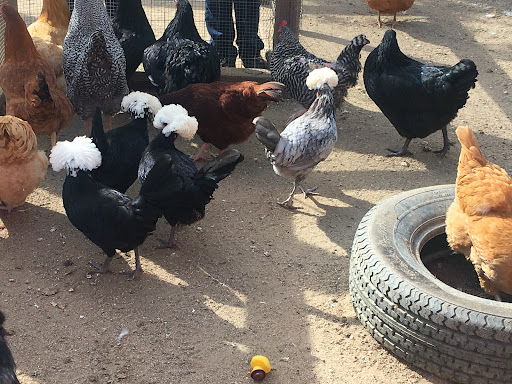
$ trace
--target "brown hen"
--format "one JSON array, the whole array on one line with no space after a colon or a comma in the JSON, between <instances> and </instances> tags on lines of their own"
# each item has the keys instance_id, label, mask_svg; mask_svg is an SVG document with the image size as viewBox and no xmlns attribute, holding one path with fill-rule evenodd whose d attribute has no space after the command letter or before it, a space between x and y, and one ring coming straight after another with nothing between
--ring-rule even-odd
<instances>
[{"instance_id":1,"label":"brown hen","mask_svg":"<svg viewBox=\"0 0 512 384\"><path fill-rule=\"evenodd\" d=\"M500 300L500 292L512 294L512 251L510 246L512 242L512 179L504 169L486 160L479 147L476 137L469 127L460 127L455 131L462 146L459 160L456 187L456 199L448 211L446 219L446 230L448 241L452 249L463 253L472 263L478 275L481 287L489 294Z\"/></svg>"},{"instance_id":2,"label":"brown hen","mask_svg":"<svg viewBox=\"0 0 512 384\"><path fill-rule=\"evenodd\" d=\"M286 87L282 84L277 82L268 82L261 84L253 81L233 82L218 81L211 83L192 84L182 89L159 97L162 104L180 104L188 111L189 115L195 117L199 123L197 133L204 144L195 156L193 160L206 159L204 152L211 143L220 150L225 150L229 145L245 142L256 129L252 121L264 111L268 105L269 101L276 101L280 99L282 91Z\"/></svg>"},{"instance_id":3,"label":"brown hen","mask_svg":"<svg viewBox=\"0 0 512 384\"><path fill-rule=\"evenodd\" d=\"M73 116L73 107L62 91L57 88L55 74L48 62L38 53L23 21L15 9L4 3L1 7L1 14L6 24L5 31L5 61L0 67L0 86L6 95L6 113L21 118L29 123L36 135L50 135L52 140L52 147L56 141L56 134L69 123Z\"/></svg>"},{"instance_id":4,"label":"brown hen","mask_svg":"<svg viewBox=\"0 0 512 384\"><path fill-rule=\"evenodd\" d=\"M413 4L415 0L365 0L370 8L378 11L378 24L380 28L382 26L381 17L380 19L381 14L388 14L393 16L392 29L396 22L396 13L408 10Z\"/></svg>"},{"instance_id":5,"label":"brown hen","mask_svg":"<svg viewBox=\"0 0 512 384\"><path fill-rule=\"evenodd\" d=\"M4 205L3 209L7 209L9 213L14 207L23 203L28 195L41 183L46 173L48 165L48 160L43 151L37 151L37 140L35 135L28 123L14 116L7 115L0 117L0 200Z\"/></svg>"},{"instance_id":6,"label":"brown hen","mask_svg":"<svg viewBox=\"0 0 512 384\"><path fill-rule=\"evenodd\" d=\"M65 93L66 87L66 83L64 77L62 63L62 46L67 32L70 19L70 14L68 5L66 0L43 0L43 4L41 13L38 19L27 27L27 29L32 38L37 51L45 58L53 69L56 76L57 87Z\"/></svg>"}]
</instances>

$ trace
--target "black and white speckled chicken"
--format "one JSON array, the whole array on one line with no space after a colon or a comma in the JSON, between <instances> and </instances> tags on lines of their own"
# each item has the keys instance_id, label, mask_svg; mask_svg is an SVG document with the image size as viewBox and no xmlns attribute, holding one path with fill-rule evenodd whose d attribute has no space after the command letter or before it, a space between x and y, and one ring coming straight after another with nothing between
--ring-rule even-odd
<instances>
[{"instance_id":1,"label":"black and white speckled chicken","mask_svg":"<svg viewBox=\"0 0 512 384\"><path fill-rule=\"evenodd\" d=\"M467 58L452 66L437 66L427 65L408 57L400 51L394 30L387 30L382 41L370 54L366 60L363 77L367 93L393 125L400 135L407 139L401 150L387 149L392 153L387 156L401 156L409 153L408 148L410 141L414 138L423 138L439 130L442 131L444 144L442 149L436 152L444 156L450 145L448 138L446 125L456 117L458 110L464 106L468 98L468 91L474 87L478 73L475 63Z\"/></svg>"},{"instance_id":2,"label":"black and white speckled chicken","mask_svg":"<svg viewBox=\"0 0 512 384\"><path fill-rule=\"evenodd\" d=\"M156 42L156 38L144 11L140 0L124 0L118 2L113 21L113 25L114 31L123 49L126 61L126 75L128 82L142 61L144 49ZM106 4L108 10L113 5L109 2Z\"/></svg>"},{"instance_id":3,"label":"black and white speckled chicken","mask_svg":"<svg viewBox=\"0 0 512 384\"><path fill-rule=\"evenodd\" d=\"M337 132L334 103L332 89L336 86L338 78L335 72L328 68L321 68L311 72L306 81L308 88L317 90L317 97L306 112L289 123L280 134L273 124L264 117L257 117L254 121L256 128L256 135L259 141L265 145L267 156L270 160L276 173L281 176L294 179L294 186L288 198L279 204L286 208L293 209L293 196L298 186L307 198L316 188L306 189L301 185L307 175L322 161L326 159L334 147L337 140Z\"/></svg>"},{"instance_id":4,"label":"black and white speckled chicken","mask_svg":"<svg viewBox=\"0 0 512 384\"><path fill-rule=\"evenodd\" d=\"M285 84L292 97L302 104L304 108L308 108L316 98L316 91L309 89L306 85L306 78L312 70L324 67L328 67L334 70L338 77L338 84L333 91L333 95L336 108L340 106L347 94L347 90L357 83L358 75L362 68L360 60L360 51L369 41L364 34L356 36L342 51L335 62L330 62L314 55L306 50L300 43L297 37L283 22L280 28L280 37L272 53L270 61L270 67L272 79Z\"/></svg>"},{"instance_id":5,"label":"black and white speckled chicken","mask_svg":"<svg viewBox=\"0 0 512 384\"><path fill-rule=\"evenodd\" d=\"M165 30L161 38L144 50L143 63L145 71L152 84L156 86L159 94L169 93L185 87L190 84L197 83L209 83L220 79L220 59L214 47L204 41L199 34L195 25L192 8L188 0L176 0L176 14Z\"/></svg>"},{"instance_id":6,"label":"black and white speckled chicken","mask_svg":"<svg viewBox=\"0 0 512 384\"><path fill-rule=\"evenodd\" d=\"M75 113L87 122L89 136L92 128L92 117L98 105L107 116L109 128L111 128L111 116L119 111L122 98L129 92L126 79L126 63L123 50L113 31L112 23L108 15L102 0L75 0L74 8L63 48L63 67L67 87L66 94L73 105Z\"/></svg>"}]
</instances>

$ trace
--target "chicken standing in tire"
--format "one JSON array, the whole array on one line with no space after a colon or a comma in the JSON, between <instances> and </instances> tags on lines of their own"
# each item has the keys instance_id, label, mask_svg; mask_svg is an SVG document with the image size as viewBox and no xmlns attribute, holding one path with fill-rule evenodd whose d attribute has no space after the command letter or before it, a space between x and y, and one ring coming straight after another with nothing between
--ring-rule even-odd
<instances>
[{"instance_id":1,"label":"chicken standing in tire","mask_svg":"<svg viewBox=\"0 0 512 384\"><path fill-rule=\"evenodd\" d=\"M371 209L362 220L356 232L351 255L349 285L351 298L358 318L377 341L390 351L414 365L442 377L462 383L512 383L512 304L497 302L473 296L459 291L443 283L434 277L423 264L419 255L421 249L428 240L444 232L445 214L454 197L454 186L446 185L418 189L401 193L383 201Z\"/></svg>"}]
</instances>

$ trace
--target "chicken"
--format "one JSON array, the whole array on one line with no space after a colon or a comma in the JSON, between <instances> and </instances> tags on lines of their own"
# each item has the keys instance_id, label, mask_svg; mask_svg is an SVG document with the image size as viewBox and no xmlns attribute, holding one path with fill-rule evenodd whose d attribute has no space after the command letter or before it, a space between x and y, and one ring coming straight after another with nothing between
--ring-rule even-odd
<instances>
[{"instance_id":1,"label":"chicken","mask_svg":"<svg viewBox=\"0 0 512 384\"><path fill-rule=\"evenodd\" d=\"M126 77L128 82L141 63L145 48L155 43L156 39L145 13L140 0L124 0L119 2L117 8L113 21L113 29L123 49L126 61ZM106 3L108 8L111 3Z\"/></svg>"},{"instance_id":2,"label":"chicken","mask_svg":"<svg viewBox=\"0 0 512 384\"><path fill-rule=\"evenodd\" d=\"M16 376L15 371L15 363L11 352L7 344L5 337L7 336L7 332L3 326L5 319L4 313L0 312L0 384L20 384Z\"/></svg>"},{"instance_id":3,"label":"chicken","mask_svg":"<svg viewBox=\"0 0 512 384\"><path fill-rule=\"evenodd\" d=\"M504 169L499 166L488 161L481 152L477 139L469 127L460 127L455 131L462 147L459 160L455 191L456 197L446 216L446 233L449 244L455 251L462 252L472 263L479 278L481 287L489 294L494 296L501 301L500 292L512 294L512 251L510 247L512 240L512 179Z\"/></svg>"},{"instance_id":4,"label":"chicken","mask_svg":"<svg viewBox=\"0 0 512 384\"><path fill-rule=\"evenodd\" d=\"M7 115L0 117L0 201L4 203L4 207L9 212L16 206L24 203L28 195L34 191L40 184L45 177L48 165L48 160L43 151L37 151L37 140L35 135L28 123L14 116Z\"/></svg>"},{"instance_id":5,"label":"chicken","mask_svg":"<svg viewBox=\"0 0 512 384\"><path fill-rule=\"evenodd\" d=\"M306 80L308 88L317 90L317 98L305 113L290 122L280 134L272 123L264 117L259 117L254 120L256 127L256 137L265 147L265 151L273 166L275 173L281 176L294 179L294 186L288 198L279 204L288 209L297 209L293 204L293 196L298 186L306 197L312 195L316 188L306 189L301 185L307 175L322 161L326 159L333 149L337 140L337 132L334 103L332 89L336 86L338 78L335 72L327 67L311 71Z\"/></svg>"},{"instance_id":6,"label":"chicken","mask_svg":"<svg viewBox=\"0 0 512 384\"><path fill-rule=\"evenodd\" d=\"M107 116L108 130L112 128L111 116L118 112L122 98L129 93L126 78L126 63L123 50L114 33L111 21L101 0L75 0L74 8L63 48L63 65L67 88L66 94L71 101L76 112L82 119L87 121L87 133L91 135L92 123L92 117L98 105Z\"/></svg>"},{"instance_id":7,"label":"chicken","mask_svg":"<svg viewBox=\"0 0 512 384\"><path fill-rule=\"evenodd\" d=\"M177 228L182 224L189 225L202 219L205 215L205 207L212 198L213 193L217 188L217 184L231 173L237 164L243 160L243 156L236 150L232 149L226 151L215 159L204 166L198 171L192 160L186 155L174 147L174 143L178 135L188 140L193 137L197 128L197 120L189 116L186 110L181 106L172 104L162 108L155 117L154 125L163 132L153 139L144 153L139 168L139 179L144 186L154 167L162 156L171 155L173 162L173 170L179 181L168 192L167 200L168 205L162 214L172 227L170 237L165 246L172 248L175 244L174 240Z\"/></svg>"},{"instance_id":8,"label":"chicken","mask_svg":"<svg viewBox=\"0 0 512 384\"><path fill-rule=\"evenodd\" d=\"M15 9L4 3L1 7L2 16L5 22L5 59L0 68L0 86L6 95L6 114L18 117L28 122L36 135L51 135L52 145L56 143L56 134L62 129L67 126L73 117L73 109L71 103L57 87L55 74L48 62L38 53L22 19Z\"/></svg>"},{"instance_id":9,"label":"chicken","mask_svg":"<svg viewBox=\"0 0 512 384\"><path fill-rule=\"evenodd\" d=\"M70 17L69 9L66 0L43 0L43 4L41 13L38 19L27 27L27 29L33 40L35 46L38 51L48 62L52 68L55 74L57 87L64 92L66 91L66 83L64 78L62 62L62 52L64 40L67 33Z\"/></svg>"},{"instance_id":10,"label":"chicken","mask_svg":"<svg viewBox=\"0 0 512 384\"><path fill-rule=\"evenodd\" d=\"M362 68L360 61L360 51L369 41L365 35L358 35L343 49L335 62L329 62L310 53L301 45L297 37L286 25L284 20L280 30L280 37L272 53L270 61L270 68L272 79L285 84L288 91L304 108L308 108L316 98L316 91L308 89L306 85L306 78L313 69L328 67L334 70L338 76L338 83L333 92L336 109L340 106L347 94L347 90L356 84L358 75Z\"/></svg>"},{"instance_id":11,"label":"chicken","mask_svg":"<svg viewBox=\"0 0 512 384\"><path fill-rule=\"evenodd\" d=\"M197 30L194 21L192 8L188 0L176 0L176 14L163 33L162 37L144 51L143 60L144 69L149 79L157 88L159 94L172 92L183 88L190 84L197 83L209 83L220 79L220 58L214 48L203 40Z\"/></svg>"},{"instance_id":12,"label":"chicken","mask_svg":"<svg viewBox=\"0 0 512 384\"><path fill-rule=\"evenodd\" d=\"M140 159L149 142L147 123L148 119L152 119L162 106L156 97L142 92L133 92L123 98L120 109L131 114L134 120L123 126L114 129L106 133L103 130L100 108L97 108L93 118L92 131L93 142L101 152L102 160L101 166L91 171L91 176L97 181L124 194L137 178Z\"/></svg>"},{"instance_id":13,"label":"chicken","mask_svg":"<svg viewBox=\"0 0 512 384\"><path fill-rule=\"evenodd\" d=\"M392 14L393 16L392 27L393 29L396 22L396 13L405 11L409 9L413 4L415 0L366 0L366 2L371 9L378 11L378 21L379 29L382 25L381 18L381 14Z\"/></svg>"},{"instance_id":14,"label":"chicken","mask_svg":"<svg viewBox=\"0 0 512 384\"><path fill-rule=\"evenodd\" d=\"M101 267L91 263L97 273L103 273L108 271L110 262L118 249L124 252L135 250L135 269L127 273L130 278L134 278L142 271L138 248L150 233L154 231L164 205L162 203L167 191L180 181L174 175L172 171L172 158L168 156L162 156L149 173L145 183L141 188L138 196L132 199L126 195L103 185L93 179L88 172L97 167L101 164L101 154L89 137L77 137L71 142L58 142L50 154L50 160L52 167L56 172L66 167L67 173L62 192L63 205L70 222L92 242L102 249L107 256Z\"/></svg>"},{"instance_id":15,"label":"chicken","mask_svg":"<svg viewBox=\"0 0 512 384\"><path fill-rule=\"evenodd\" d=\"M392 30L387 30L381 43L370 54L365 63L363 76L367 93L393 125L401 136L405 137L406 141L401 150L387 149L392 153L387 156L401 156L409 153L408 148L410 141L414 138L423 138L439 130L443 133L443 148L436 152L444 156L450 145L447 132L447 125L456 117L458 110L464 106L468 98L468 91L475 86L476 78L478 74L475 63L467 58L452 66L430 66L409 58L400 51L396 38L396 32Z\"/></svg>"},{"instance_id":16,"label":"chicken","mask_svg":"<svg viewBox=\"0 0 512 384\"><path fill-rule=\"evenodd\" d=\"M205 159L205 152L210 143L222 150L233 144L244 142L254 131L253 119L261 114L268 105L269 101L276 101L280 99L284 85L276 82L270 82L259 84L253 81L235 82L224 82L220 81L207 84L192 84L178 91L160 96L161 104L180 104L193 116L199 121L198 134L204 143L194 160Z\"/></svg>"}]
</instances>

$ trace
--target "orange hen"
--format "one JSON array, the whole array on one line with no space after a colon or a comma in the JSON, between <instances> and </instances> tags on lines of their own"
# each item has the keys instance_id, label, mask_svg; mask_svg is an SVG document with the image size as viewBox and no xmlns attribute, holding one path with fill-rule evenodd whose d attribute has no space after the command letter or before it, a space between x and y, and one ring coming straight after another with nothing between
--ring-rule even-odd
<instances>
[{"instance_id":1,"label":"orange hen","mask_svg":"<svg viewBox=\"0 0 512 384\"><path fill-rule=\"evenodd\" d=\"M53 69L56 76L57 84L58 88L64 92L66 89L66 83L64 77L62 63L62 52L64 39L67 32L70 19L69 7L66 0L43 0L43 4L41 13L38 19L27 27L27 29L33 40L35 46L39 53L46 59Z\"/></svg>"},{"instance_id":2,"label":"orange hen","mask_svg":"<svg viewBox=\"0 0 512 384\"><path fill-rule=\"evenodd\" d=\"M6 113L21 118L29 123L36 135L51 135L53 146L56 141L56 134L69 123L73 116L73 107L62 91L57 88L55 73L47 61L38 53L22 19L15 9L4 3L1 7L2 16L5 22L5 61L0 67L0 86L6 95Z\"/></svg>"},{"instance_id":3,"label":"orange hen","mask_svg":"<svg viewBox=\"0 0 512 384\"><path fill-rule=\"evenodd\" d=\"M415 0L365 0L370 8L378 11L378 24L380 28L382 25L381 18L381 14L388 14L394 16L392 24L392 29L396 22L396 13L408 10L413 4Z\"/></svg>"},{"instance_id":4,"label":"orange hen","mask_svg":"<svg viewBox=\"0 0 512 384\"><path fill-rule=\"evenodd\" d=\"M48 165L48 160L43 151L37 151L37 141L36 137L28 123L16 117L7 115L0 117L0 201L4 203L4 208L10 212L14 206L22 204L30 193L39 186L46 173Z\"/></svg>"},{"instance_id":5,"label":"orange hen","mask_svg":"<svg viewBox=\"0 0 512 384\"><path fill-rule=\"evenodd\" d=\"M452 249L463 253L472 263L478 275L481 287L489 294L500 300L500 292L512 294L512 250L510 246L512 242L512 179L504 169L486 160L479 147L476 137L469 127L460 127L455 131L462 146L459 160L456 184L456 199L447 213L446 222L446 230L448 241Z\"/></svg>"},{"instance_id":6,"label":"orange hen","mask_svg":"<svg viewBox=\"0 0 512 384\"><path fill-rule=\"evenodd\" d=\"M211 83L192 84L175 92L160 96L161 104L180 104L187 110L190 116L194 116L198 121L198 128L197 133L205 144L201 148L198 154L194 156L194 160L205 159L204 152L211 143L220 150L226 149L229 145L244 142L256 130L252 121L264 111L270 101L276 101L280 99L284 85L277 82L268 82L261 84L253 81L231 82L218 81Z\"/></svg>"}]
</instances>

